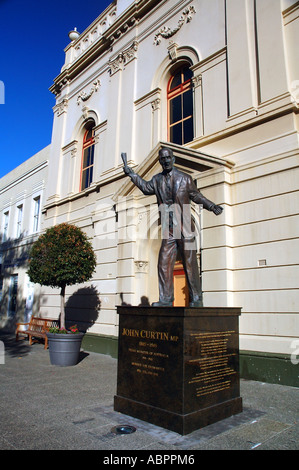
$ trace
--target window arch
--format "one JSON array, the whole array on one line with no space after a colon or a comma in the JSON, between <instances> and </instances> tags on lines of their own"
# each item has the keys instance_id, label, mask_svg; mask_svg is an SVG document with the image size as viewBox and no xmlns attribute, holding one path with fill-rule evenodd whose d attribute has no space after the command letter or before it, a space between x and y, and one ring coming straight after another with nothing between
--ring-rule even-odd
<instances>
[{"instance_id":1,"label":"window arch","mask_svg":"<svg viewBox=\"0 0 299 470\"><path fill-rule=\"evenodd\" d=\"M169 80L167 90L168 112L168 140L171 142L182 145L193 140L194 135L193 116L193 102L192 79L193 73L187 64L186 64L175 70Z\"/></svg>"},{"instance_id":2,"label":"window arch","mask_svg":"<svg viewBox=\"0 0 299 470\"><path fill-rule=\"evenodd\" d=\"M81 191L89 187L93 180L94 155L94 144L95 146L94 130L95 124L93 120L91 120L86 123L85 127L85 131L83 141L82 163L81 170L81 178L80 187Z\"/></svg>"}]
</instances>

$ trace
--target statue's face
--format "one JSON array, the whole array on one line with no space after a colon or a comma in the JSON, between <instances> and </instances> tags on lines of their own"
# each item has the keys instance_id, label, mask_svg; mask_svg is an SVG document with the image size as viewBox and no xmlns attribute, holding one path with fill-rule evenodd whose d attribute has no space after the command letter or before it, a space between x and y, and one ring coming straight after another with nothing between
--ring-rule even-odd
<instances>
[{"instance_id":1,"label":"statue's face","mask_svg":"<svg viewBox=\"0 0 299 470\"><path fill-rule=\"evenodd\" d=\"M170 172L172 169L174 165L175 159L176 158L172 156L168 149L164 149L160 152L159 157L159 161L163 169L163 171L168 172Z\"/></svg>"}]
</instances>

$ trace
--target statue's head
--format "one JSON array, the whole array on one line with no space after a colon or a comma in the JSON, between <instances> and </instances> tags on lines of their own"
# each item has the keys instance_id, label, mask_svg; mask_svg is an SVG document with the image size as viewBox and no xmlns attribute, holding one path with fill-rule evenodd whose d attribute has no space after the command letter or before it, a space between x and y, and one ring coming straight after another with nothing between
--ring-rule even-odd
<instances>
[{"instance_id":1,"label":"statue's head","mask_svg":"<svg viewBox=\"0 0 299 470\"><path fill-rule=\"evenodd\" d=\"M167 172L171 171L173 167L175 162L175 158L171 149L164 147L159 150L159 161L163 169L163 171Z\"/></svg>"}]
</instances>

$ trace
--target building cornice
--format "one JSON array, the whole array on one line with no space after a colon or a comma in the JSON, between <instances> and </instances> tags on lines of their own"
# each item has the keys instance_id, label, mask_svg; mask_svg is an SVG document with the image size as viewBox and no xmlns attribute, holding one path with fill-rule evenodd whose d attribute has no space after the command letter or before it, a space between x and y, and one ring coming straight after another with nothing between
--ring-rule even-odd
<instances>
[{"instance_id":1,"label":"building cornice","mask_svg":"<svg viewBox=\"0 0 299 470\"><path fill-rule=\"evenodd\" d=\"M159 0L140 0L139 2L135 2L117 18L115 20L102 35L71 63L63 67L61 73L54 79L54 83L49 89L53 94L58 95L65 84L69 83L73 79L100 56L111 49L111 48L119 38L133 27L154 7L161 1ZM65 48L66 52L70 47L74 47L88 35L94 22L87 30L80 35L78 39Z\"/></svg>"},{"instance_id":2,"label":"building cornice","mask_svg":"<svg viewBox=\"0 0 299 470\"><path fill-rule=\"evenodd\" d=\"M0 195L4 193L20 183L34 175L36 173L42 170L48 166L49 161L45 160L29 170L23 174L7 184L7 185L0 188Z\"/></svg>"},{"instance_id":3,"label":"building cornice","mask_svg":"<svg viewBox=\"0 0 299 470\"><path fill-rule=\"evenodd\" d=\"M247 130L258 126L281 117L292 113L297 114L299 113L299 106L293 100L289 93L284 96L291 102L284 102L281 106L261 112L261 111L258 107L256 111L261 113L255 116L234 124L232 117L227 120L227 128L224 129L218 132L196 138L191 143L187 144L189 148L198 149L227 138L233 135L235 135ZM261 109L266 105L260 105Z\"/></svg>"}]
</instances>

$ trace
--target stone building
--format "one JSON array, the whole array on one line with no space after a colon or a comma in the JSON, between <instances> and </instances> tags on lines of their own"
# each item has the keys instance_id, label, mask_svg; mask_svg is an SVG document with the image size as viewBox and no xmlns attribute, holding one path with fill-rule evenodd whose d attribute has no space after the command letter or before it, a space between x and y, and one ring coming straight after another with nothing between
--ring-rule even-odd
<instances>
[{"instance_id":1,"label":"stone building","mask_svg":"<svg viewBox=\"0 0 299 470\"><path fill-rule=\"evenodd\" d=\"M44 203L44 192L47 176L49 152L50 145L0 179L1 234L0 257L0 299L1 303L0 318L0 328L14 327L16 321L28 321L34 309L39 309L39 300L40 286L31 283L26 273L29 251L33 242L38 238L42 224L42 214L41 210Z\"/></svg>"},{"instance_id":2,"label":"stone building","mask_svg":"<svg viewBox=\"0 0 299 470\"><path fill-rule=\"evenodd\" d=\"M89 285L69 287L67 292L69 317L87 328L85 344L102 352L115 353L118 331L117 305L123 302L135 305L158 300L157 263L160 240L159 214L153 196L144 196L124 174L121 153L126 151L129 165L147 181L159 171L158 151L163 146L171 147L176 157L176 167L191 175L204 196L225 208L218 217L193 205L192 212L196 227L198 260L205 306L243 307L240 323L241 372L244 376L294 385L298 379L296 352L299 346L298 333L298 129L299 63L297 55L299 3L291 0L117 0L112 3L91 25L66 47L64 64L50 89L56 96L46 189L43 207L44 228L63 222L73 223L81 227L92 240L98 261L96 272ZM53 317L57 312L59 299L55 289L43 289L38 311L43 315ZM188 303L183 269L178 258L174 279L177 306Z\"/></svg>"}]
</instances>

